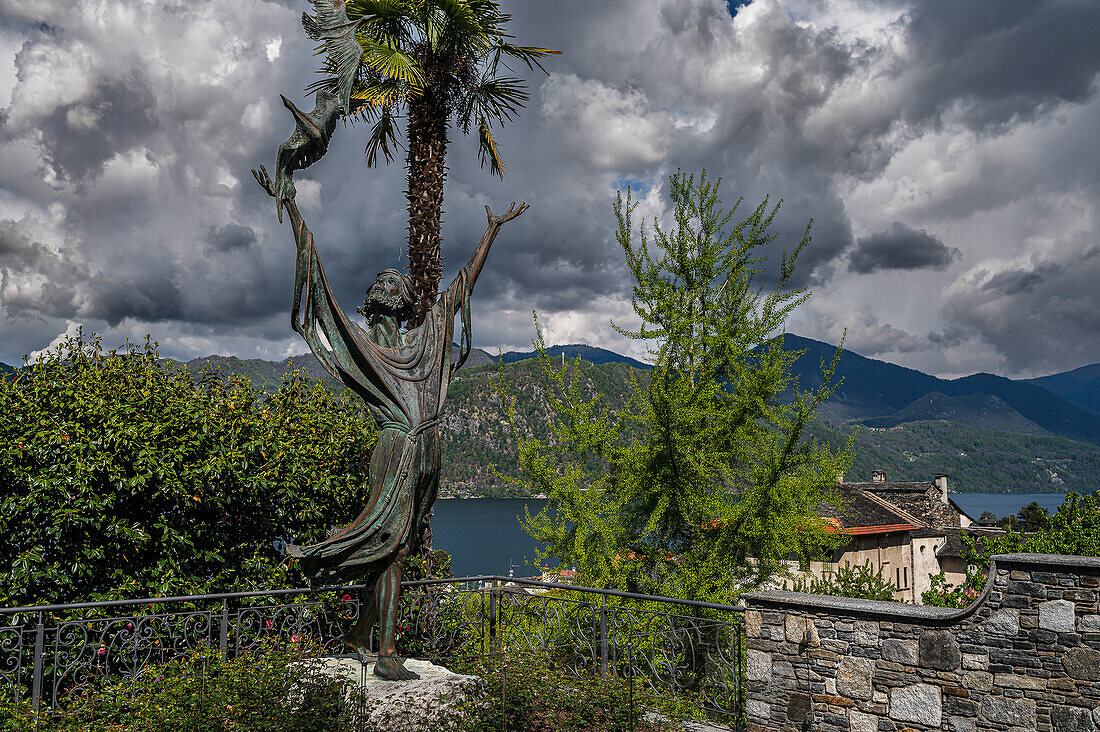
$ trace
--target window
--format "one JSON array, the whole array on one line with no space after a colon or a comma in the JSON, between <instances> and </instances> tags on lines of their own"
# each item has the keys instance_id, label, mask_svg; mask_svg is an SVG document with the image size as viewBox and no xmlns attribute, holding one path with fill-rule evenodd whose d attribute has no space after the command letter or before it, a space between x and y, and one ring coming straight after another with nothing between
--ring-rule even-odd
<instances>
[{"instance_id":1,"label":"window","mask_svg":"<svg viewBox=\"0 0 1100 732\"><path fill-rule=\"evenodd\" d=\"M899 590L904 589L908 589L909 585L908 567L900 567L895 569L896 575L896 585Z\"/></svg>"}]
</instances>

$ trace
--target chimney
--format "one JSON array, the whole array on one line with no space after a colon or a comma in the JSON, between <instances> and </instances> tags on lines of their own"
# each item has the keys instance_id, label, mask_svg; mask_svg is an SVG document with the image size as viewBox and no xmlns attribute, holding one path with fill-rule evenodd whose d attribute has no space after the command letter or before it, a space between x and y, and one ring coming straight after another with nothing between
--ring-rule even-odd
<instances>
[{"instance_id":1,"label":"chimney","mask_svg":"<svg viewBox=\"0 0 1100 732\"><path fill-rule=\"evenodd\" d=\"M941 500L944 504L948 504L948 478L947 474L935 474L934 481L935 485L940 489L941 495Z\"/></svg>"},{"instance_id":2,"label":"chimney","mask_svg":"<svg viewBox=\"0 0 1100 732\"><path fill-rule=\"evenodd\" d=\"M844 484L844 479L845 477L843 473L839 473L837 476L837 482L840 486Z\"/></svg>"},{"instance_id":3,"label":"chimney","mask_svg":"<svg viewBox=\"0 0 1100 732\"><path fill-rule=\"evenodd\" d=\"M886 472L883 470L874 470L872 474L872 482L886 482Z\"/></svg>"}]
</instances>

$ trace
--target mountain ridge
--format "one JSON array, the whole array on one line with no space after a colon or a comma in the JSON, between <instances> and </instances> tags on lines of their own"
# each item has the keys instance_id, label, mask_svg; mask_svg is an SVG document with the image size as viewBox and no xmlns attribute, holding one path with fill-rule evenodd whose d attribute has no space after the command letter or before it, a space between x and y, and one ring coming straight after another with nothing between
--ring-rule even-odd
<instances>
[{"instance_id":1,"label":"mountain ridge","mask_svg":"<svg viewBox=\"0 0 1100 732\"><path fill-rule=\"evenodd\" d=\"M998 397L986 394L970 394L959 397L952 397L937 391L931 391L890 416L865 418L858 421L864 426L886 428L910 422L927 421L946 421L999 431L1038 435L1053 434L1029 420Z\"/></svg>"},{"instance_id":2,"label":"mountain ridge","mask_svg":"<svg viewBox=\"0 0 1100 732\"><path fill-rule=\"evenodd\" d=\"M955 489L990 492L1091 491L1100 481L1100 446L1035 431L1042 428L1004 400L994 395L960 393L979 388L1012 390L1021 385L1035 399L1059 399L1039 386L985 374L950 381L853 354L845 354L850 363L846 408L850 411L865 401L885 414L862 416L864 425L894 420L893 430L876 426L855 430L850 480L868 479L872 469L884 469L895 480L924 480L939 472L951 474ZM442 423L444 491L449 495L521 495L519 491L496 473L518 478L518 445L502 416L504 409L493 385L501 368L517 398L517 425L522 433L553 445L546 393L551 385L530 353L503 365L482 349L473 349L467 364L452 381ZM322 378L331 389L343 389L309 353L277 361L211 355L179 364L196 375L206 366L225 377L238 372L252 380L252 387L273 393L291 369L304 369L309 378ZM621 361L594 365L583 359L579 363L583 397L599 394L609 410L616 411L625 403L632 377L644 384L653 371L635 368L623 356ZM824 343L788 336L787 349L808 346L795 375L807 381L816 370L819 357L832 358L835 348ZM807 433L842 450L855 426L855 420L814 420ZM954 385L957 396L933 388L902 404L901 400L927 385ZM607 357L615 352L590 347L589 355ZM1014 427L1009 432L989 428L1007 424ZM567 366L572 372L577 363L569 359ZM569 348L557 345L555 356ZM918 401L929 394L929 404Z\"/></svg>"},{"instance_id":3,"label":"mountain ridge","mask_svg":"<svg viewBox=\"0 0 1100 732\"><path fill-rule=\"evenodd\" d=\"M844 379L830 399L822 404L819 412L827 421L843 424L873 418L891 418L931 391L955 398L984 394L998 398L1024 418L1050 433L1100 445L1100 416L1090 413L1036 384L983 373L947 380L875 359L870 359L850 351L843 351L838 363L835 377ZM804 352L792 365L792 375L801 389L815 388L821 385L820 361L828 363L835 353L835 347L823 342L789 334L784 337L784 348Z\"/></svg>"},{"instance_id":4,"label":"mountain ridge","mask_svg":"<svg viewBox=\"0 0 1100 732\"><path fill-rule=\"evenodd\" d=\"M1069 371L1026 380L1027 381L1055 393L1067 401L1093 414L1100 414L1100 363L1083 366Z\"/></svg>"}]
</instances>

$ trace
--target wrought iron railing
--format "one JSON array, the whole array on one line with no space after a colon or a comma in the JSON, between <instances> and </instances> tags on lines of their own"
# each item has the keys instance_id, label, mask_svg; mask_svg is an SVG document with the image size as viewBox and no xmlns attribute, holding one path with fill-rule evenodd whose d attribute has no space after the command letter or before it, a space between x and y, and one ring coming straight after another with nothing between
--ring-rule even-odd
<instances>
[{"instance_id":1,"label":"wrought iron railing","mask_svg":"<svg viewBox=\"0 0 1100 732\"><path fill-rule=\"evenodd\" d=\"M506 658L511 654L538 652L550 655L561 669L576 674L616 675L636 683L640 695L657 700L689 700L712 717L737 727L742 716L743 608L498 576L480 576L405 583L398 651L407 656L442 662L455 659ZM224 658L255 648L267 640L308 638L330 656L347 654L341 636L359 614L361 585L204 595L0 609L0 691L7 688L8 698L56 708L66 696L94 681L113 683L135 678L143 667L185 656L201 645L219 648Z\"/></svg>"}]
</instances>

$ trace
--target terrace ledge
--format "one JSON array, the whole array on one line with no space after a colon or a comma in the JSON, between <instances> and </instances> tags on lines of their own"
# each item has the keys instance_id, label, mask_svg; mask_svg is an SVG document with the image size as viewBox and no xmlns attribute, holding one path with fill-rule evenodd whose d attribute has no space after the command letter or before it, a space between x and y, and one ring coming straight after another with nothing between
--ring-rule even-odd
<instances>
[{"instance_id":1,"label":"terrace ledge","mask_svg":"<svg viewBox=\"0 0 1100 732\"><path fill-rule=\"evenodd\" d=\"M982 593L964 609L945 608L891 601L867 600L789 591L774 591L743 593L739 599L752 606L780 609L797 609L813 612L828 612L844 614L852 617L936 625L949 625L971 615L981 607L992 590L998 571L1007 572L1008 567L1028 566L1058 568L1083 568L1100 569L1100 557L1089 557L1027 553L995 555L991 560L989 575Z\"/></svg>"}]
</instances>

